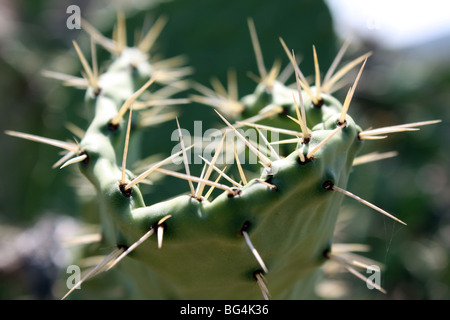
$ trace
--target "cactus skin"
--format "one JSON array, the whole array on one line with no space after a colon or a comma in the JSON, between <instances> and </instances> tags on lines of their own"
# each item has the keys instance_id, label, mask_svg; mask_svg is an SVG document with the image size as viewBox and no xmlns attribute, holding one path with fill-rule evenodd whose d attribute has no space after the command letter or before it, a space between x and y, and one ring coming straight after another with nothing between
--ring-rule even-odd
<instances>
[{"instance_id":1,"label":"cactus skin","mask_svg":"<svg viewBox=\"0 0 450 320\"><path fill-rule=\"evenodd\" d=\"M131 278L135 278L135 290L129 298L168 299L262 299L261 291L255 282L257 274L264 274L271 297L277 299L295 299L308 297L315 276L320 267L327 259L326 253L331 250L334 230L343 194L329 190L332 185L346 188L353 162L363 143L359 136L361 130L349 114L345 118L346 124L304 163L299 157L299 152L305 156L329 137L340 124L342 104L329 94L321 93L321 107L314 106L309 96L302 92L308 128L312 131L309 143L300 141L286 156L263 167L259 180L267 181L274 189L254 178L234 194L226 191L211 201L196 198L191 195L181 195L163 202L147 205L138 184L125 192L123 187L121 163L127 126L127 119L120 119L117 125L111 125L111 120L115 118L124 102L155 74L151 65L137 48L124 48L111 65L98 79L99 91L88 88L86 95L87 104L93 109L93 119L80 143L80 153L87 156L79 165L81 173L91 182L97 191L104 244L127 249L150 230L161 232L160 226L164 228L164 245L160 249L152 239L145 241L133 250L119 265ZM270 103L282 106L286 114L296 117L292 96L299 93L274 80L270 86L261 83L252 94L239 101L245 106L242 117L252 116ZM244 239L246 231L269 271L265 273ZM290 129L299 127L287 119L276 118L264 122ZM128 170L126 181L132 180L135 176ZM130 143L132 149L136 129L132 131ZM166 218L164 224L158 222Z\"/></svg>"},{"instance_id":2,"label":"cactus skin","mask_svg":"<svg viewBox=\"0 0 450 320\"><path fill-rule=\"evenodd\" d=\"M98 192L106 206L106 210L120 228L121 245L130 245L168 213L172 216L167 222L167 229L164 233L164 248L159 251L154 242L145 242L129 255L133 258L146 264L162 278L177 287L174 298L260 298L260 293L255 286L252 273L260 268L239 234L244 222L250 221L249 235L265 260L270 272L267 276L273 297L290 298L290 284L324 262L323 252L331 247L333 231L342 195L324 190L322 186L324 181L331 180L342 186L346 185L354 155L361 145L355 138L357 129L354 124L332 143L333 148L325 149L309 163L300 164L296 152L284 159L272 163L273 176L262 174L261 179L270 179L271 183L277 186L277 190L273 190L255 181L249 182L238 195L230 198L226 192L211 202L201 202L186 195L147 207L144 206L138 188L133 188L133 195L125 198L119 189L117 181L121 171L100 158L96 160L91 159L87 165L83 165L82 172L89 176L92 167L94 172L104 171L110 179L103 182ZM312 145L328 133L326 129L314 131ZM164 298L158 295L163 290L155 288L155 297ZM341 148L347 151L339 158ZM333 125L336 119L326 122ZM86 153L91 154L91 150L86 148ZM224 270L233 270L230 274Z\"/></svg>"},{"instance_id":3,"label":"cactus skin","mask_svg":"<svg viewBox=\"0 0 450 320\"><path fill-rule=\"evenodd\" d=\"M274 190L254 180L244 186L238 195L232 196L225 192L211 202L198 200L188 195L183 195L162 203L146 206L138 186L133 186L131 196L125 196L120 189L121 170L117 163L117 157L122 151L119 137L123 138L126 126L124 122L112 133L107 124L117 113L125 97L110 99L102 93L96 98L94 119L80 143L81 147L89 158L88 163L80 164L81 171L95 186L107 216L104 225L114 222L107 234L115 234L116 245L130 246L162 218L170 214L164 234L164 248L159 250L154 242L147 241L130 253L130 257L147 265L153 273L168 283L171 293L167 296L168 289L156 287L151 290L151 298L228 299L261 299L261 293L255 284L253 273L261 268L247 247L240 232L244 223L249 222L249 234L271 272L267 276L272 296L278 298L295 298L292 285L326 261L323 252L331 248L332 237L342 195L328 192L321 184L330 180L341 186L346 186L353 160L362 144L357 138L359 127L347 116L348 126L328 144L317 152L312 161L302 164L296 151L283 159L271 163L270 172L264 171L260 178L276 186ZM336 128L342 106L333 97L324 95L324 104L318 111L310 102L307 111L308 117L319 112L323 114L319 122L311 125L313 134L310 142L303 152L307 153L307 148L313 148L324 139ZM293 94L293 89L283 88Z\"/></svg>"}]
</instances>

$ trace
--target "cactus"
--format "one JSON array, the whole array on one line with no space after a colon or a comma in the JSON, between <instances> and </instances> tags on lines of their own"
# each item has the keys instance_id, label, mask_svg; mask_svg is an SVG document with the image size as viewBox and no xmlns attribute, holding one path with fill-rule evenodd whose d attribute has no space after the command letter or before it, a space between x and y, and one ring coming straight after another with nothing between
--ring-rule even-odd
<instances>
[{"instance_id":1,"label":"cactus","mask_svg":"<svg viewBox=\"0 0 450 320\"><path fill-rule=\"evenodd\" d=\"M344 196L350 197L403 224L402 220L346 190L352 167L363 162L382 159L393 154L372 154L365 157L356 157L365 140L382 139L390 133L416 130L420 126L439 122L426 121L363 131L347 112L370 52L361 56L335 72L348 44L344 45L323 80L314 46L315 84L310 86L299 68L294 55L281 38L281 44L290 61L296 80L294 86L288 86L279 77L279 64L266 71L253 22L249 20L250 32L256 55L260 78L254 92L239 99L236 89L213 91L198 83L194 87L204 95L191 95L191 100L216 107L217 117L225 126L214 133L219 137L211 159L203 158L204 170L199 178L190 173L188 152L198 149L198 144L188 146L179 121L172 113L144 112L157 105L187 103L187 99L172 99L170 94L183 88L183 80L191 70L169 60L155 63L148 59L149 52L166 19L161 18L137 45L128 48L123 16L119 16L115 37L109 40L84 21L84 28L91 36L92 67L75 41L74 46L84 69L83 79L48 71L48 76L64 80L67 84L86 89L86 105L92 111L92 121L78 142L66 142L13 131L5 132L10 135L52 145L67 152L55 165L63 168L70 165L78 165L81 172L95 187L102 230L102 244L116 247L73 288L99 273L116 267L134 279L134 291L127 297L159 299L296 299L308 296L323 264L330 260L337 262L352 273L366 280L355 268L368 265L348 258L346 251L334 245L333 237L340 206ZM179 138L178 151L150 166L139 175L127 170L127 163L139 158L139 131L157 117L172 121ZM157 203L144 199L140 185L155 173L163 174L169 179L185 179L189 187L189 192ZM360 70L343 103L330 95L337 83L352 69L359 65ZM111 52L112 60L105 72L99 74L96 58L96 43ZM238 182L217 167L221 163L233 164L239 175ZM163 167L181 157L185 172L173 171ZM242 128L253 129L260 144L245 137ZM242 167L245 161L258 175L249 179ZM290 137L269 143L269 137L280 135ZM219 189L223 192L213 197L213 189ZM160 90L148 91L159 84ZM213 173L218 173L216 180L211 180ZM248 163L252 156L256 163ZM385 290L374 284L381 291Z\"/></svg>"}]
</instances>

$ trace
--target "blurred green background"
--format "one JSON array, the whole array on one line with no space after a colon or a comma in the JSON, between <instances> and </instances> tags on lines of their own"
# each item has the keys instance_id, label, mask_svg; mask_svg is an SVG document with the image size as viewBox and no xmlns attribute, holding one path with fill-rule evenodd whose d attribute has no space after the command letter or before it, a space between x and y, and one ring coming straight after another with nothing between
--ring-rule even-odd
<instances>
[{"instance_id":1,"label":"blurred green background","mask_svg":"<svg viewBox=\"0 0 450 320\"><path fill-rule=\"evenodd\" d=\"M184 54L195 71L191 77L195 81L208 86L212 76L218 77L224 84L228 69L234 68L237 73L240 96L251 93L256 85L247 73L258 74L247 25L247 18L252 17L256 26L266 66L270 68L276 59L281 59L284 67L288 62L279 41L279 36L302 57L301 69L305 75L313 75L312 44L316 46L322 73L327 70L343 41L336 33L336 25L327 3L313 0L276 2L267 0L225 1L192 0L156 1L16 1L0 0L0 80L1 106L0 129L21 131L63 140L73 137L65 126L69 121L84 129L88 123L84 113L82 91L62 86L60 82L44 78L39 72L44 69L64 72L78 76L81 68L71 42L76 39L85 52L89 52L89 38L83 31L66 29L67 7L72 4L78 5L83 16L106 35L110 35L119 8L126 13L129 38L133 37L134 31L150 25L161 13L170 18L157 43L156 51L165 58ZM450 135L448 123L450 108L450 48L448 38L398 50L387 49L363 37L356 31L345 61L371 50L375 53L369 59L350 108L350 113L363 129L425 120L442 119L442 123L422 128L419 132L392 134L388 139L366 143L363 152L398 150L398 157L355 167L348 189L406 221L408 226L402 226L349 199L344 201L336 240L342 242L369 244L372 250L365 255L383 264L382 285L387 291L386 295L367 289L363 282L346 273L326 275L327 282L320 286L321 297L339 299L448 299L450 279L449 262L450 234L449 203L450 195L448 139ZM0 299L58 299L64 291L65 269L72 259L71 253L61 247L61 236L79 232L79 217L90 221L89 215L95 215L95 208L73 185L80 175L75 168L55 169L50 168L59 158L55 148L14 138L0 134L2 185L0 199ZM201 120L213 127L219 123L211 108L193 103L179 108L182 127L191 130L194 120ZM151 149L144 149L144 155L170 151L174 142L161 136L161 132L172 132L175 124L167 123L148 130L147 137L153 143ZM186 191L186 184L176 184L152 186L159 191L152 199L163 199ZM335 94L343 101L347 86ZM107 58L107 53L100 49L99 58ZM179 97L186 96L194 91L185 91Z\"/></svg>"}]
</instances>

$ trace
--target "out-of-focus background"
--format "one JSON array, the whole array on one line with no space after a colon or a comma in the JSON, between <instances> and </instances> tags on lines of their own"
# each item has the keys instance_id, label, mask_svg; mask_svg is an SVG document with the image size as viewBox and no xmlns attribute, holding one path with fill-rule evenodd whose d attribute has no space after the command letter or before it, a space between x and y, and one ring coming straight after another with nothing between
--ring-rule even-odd
<instances>
[{"instance_id":1,"label":"out-of-focus background","mask_svg":"<svg viewBox=\"0 0 450 320\"><path fill-rule=\"evenodd\" d=\"M397 151L399 156L354 168L348 189L406 221L408 225L403 226L350 199L344 201L336 241L368 244L373 249L365 255L385 265L380 280L387 294L367 289L365 283L347 273L337 271L327 275L317 291L318 297L337 299L450 299L449 249L450 245L450 161L447 143L450 133L448 122L450 115L450 5L445 1L373 1L315 0L274 2L269 0L229 1L192 0L154 1L72 1L50 0L23 1L0 0L0 125L1 169L3 185L0 194L0 299L59 299L65 290L66 268L71 262L73 251L62 247L61 242L64 236L80 233L79 219L95 213L87 197L73 186L80 175L75 168L55 169L50 168L59 158L55 148L6 136L3 130L15 130L63 140L73 137L66 125L69 121L83 128L87 123L83 111L83 92L42 76L43 68L79 76L81 68L71 41L76 39L85 52L89 52L89 37L81 30L69 30L66 25L68 5L79 5L83 17L109 36L119 8L126 14L130 39L135 31L149 26L163 13L169 20L157 43L156 52L165 57L184 55L195 71L191 78L206 86L214 75L225 83L228 69L236 69L240 96L251 93L256 84L247 73L258 74L247 25L248 16L254 19L267 69L279 58L286 65L288 61L279 42L279 36L302 57L301 67L304 75L313 75L312 45L316 45L322 73L328 68L343 42L350 38L352 42L344 61L373 50L359 83L349 112L363 129L441 118L443 123L425 127L417 132L392 134L386 140L366 142L363 153ZM194 120L218 123L212 109L193 103L180 109L182 125L189 130ZM186 191L186 185L158 185L160 200ZM173 143L168 136L147 153L170 151ZM173 122L150 129L149 137L173 130ZM348 86L334 94L343 101ZM109 55L99 49L99 57L104 60Z\"/></svg>"}]
</instances>

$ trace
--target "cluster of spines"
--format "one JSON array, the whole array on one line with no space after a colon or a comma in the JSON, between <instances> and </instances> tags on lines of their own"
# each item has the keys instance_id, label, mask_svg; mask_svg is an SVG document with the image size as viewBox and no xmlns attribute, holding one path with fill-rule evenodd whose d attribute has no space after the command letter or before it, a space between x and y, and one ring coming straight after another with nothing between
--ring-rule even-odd
<instances>
[{"instance_id":1,"label":"cluster of spines","mask_svg":"<svg viewBox=\"0 0 450 320\"><path fill-rule=\"evenodd\" d=\"M298 95L292 94L292 101L295 108L295 117L288 115L301 129L297 131L257 124L261 120L281 110L275 106L268 106L260 114L249 119L238 120L235 125L231 124L220 112L216 111L229 130L239 138L249 150L255 153L270 178L272 160L250 141L244 138L236 128L240 126L252 126L257 129L263 139L260 129L283 133L296 137L277 143L296 143L295 149L300 163L305 163L314 159L315 153L347 126L346 115L352 98L369 54L364 55L349 63L336 73L334 73L349 43L344 44L322 82L315 46L313 47L315 71L315 89L309 85L297 64L294 52L290 52L283 40L280 40L294 70ZM207 200L214 188L224 189L231 197L239 195L241 188L250 183L241 167L235 146L233 146L236 163L241 181L237 182L216 166L217 157L224 146L224 138L211 161L204 159L205 165L202 175L197 177L191 175L185 153L190 147L184 146L178 118L177 122L182 150L155 164L136 177L129 179L126 171L127 156L133 108L144 108L148 106L169 104L188 101L166 99L147 102L139 102L135 100L155 81L155 75L124 102L117 114L109 123L109 128L115 129L127 111L129 115L122 161L121 178L118 184L123 195L129 198L133 187L144 181L153 171L183 179L188 182L191 196L199 201ZM354 67L363 61L363 63L354 83L349 89L334 130L312 149L304 153L303 149L311 140L313 132L308 128L302 92L306 92L315 107L320 108L323 103L321 94L331 92L341 78ZM83 24L92 37L91 48L93 60L91 68L77 44L74 45L84 69L82 78L47 72L47 75L64 80L66 84L91 90L95 96L99 95L102 89L98 81L99 76L94 41L101 44L104 48L117 55L126 47L126 39L123 18L119 18L114 40L105 38L88 24ZM128 254L152 235L156 233L158 237L158 248L162 247L163 232L167 226L166 220L172 216L167 215L156 223L140 238L130 246L120 245L97 266L82 279L75 287L94 275L112 268ZM11 135L51 145L66 150L67 154L54 165L62 168L77 163L87 163L89 155L78 143L60 141L12 131L6 131ZM237 87L231 80L229 86L230 92L225 96L226 91L216 83L214 87L219 88L218 92L210 91L201 86L196 86L207 96L203 97L193 97L195 101L217 106L231 106L228 113L236 115L235 111L242 112L242 105L237 99ZM270 272L262 258L252 243L248 231L249 224L247 220L239 231L261 268L254 272L254 278L261 290L264 297L269 299L270 295L264 274ZM361 131L357 134L360 140L381 139L394 132L418 130L418 126L430 124L438 121L426 121L415 123ZM269 87L274 83L280 69L276 66L268 73L265 69L253 22L249 20L251 37L255 50L260 77L260 82ZM325 180L322 186L325 190L336 191L359 201L401 223L406 224L380 208L337 186L331 180ZM325 257L341 264L353 274L361 276L351 266L366 266L356 261L347 259L337 250L330 249L323 253ZM141 51L149 51L165 20L158 20L154 28L144 38L138 47ZM161 167L178 156L183 157L186 173L181 173L165 169ZM385 158L396 154L373 154L355 159L354 165ZM258 178L254 180L273 190L279 188L269 179ZM268 141L264 140L268 149L277 161L284 157L276 153ZM208 180L214 170L219 174L215 181ZM232 186L219 183L221 177L231 182ZM209 185L211 189L203 196L205 185Z\"/></svg>"}]
</instances>

